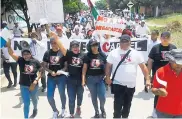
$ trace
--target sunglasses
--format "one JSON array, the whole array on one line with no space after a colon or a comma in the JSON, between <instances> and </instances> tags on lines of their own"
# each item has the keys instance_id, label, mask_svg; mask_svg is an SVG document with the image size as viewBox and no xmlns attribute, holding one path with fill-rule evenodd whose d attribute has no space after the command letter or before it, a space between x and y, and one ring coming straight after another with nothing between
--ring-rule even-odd
<instances>
[{"instance_id":1,"label":"sunglasses","mask_svg":"<svg viewBox=\"0 0 182 119\"><path fill-rule=\"evenodd\" d=\"M98 47L98 44L93 44L95 45L91 45L91 47Z\"/></svg>"},{"instance_id":2,"label":"sunglasses","mask_svg":"<svg viewBox=\"0 0 182 119\"><path fill-rule=\"evenodd\" d=\"M78 48L80 46L78 45L73 45L72 48Z\"/></svg>"}]
</instances>

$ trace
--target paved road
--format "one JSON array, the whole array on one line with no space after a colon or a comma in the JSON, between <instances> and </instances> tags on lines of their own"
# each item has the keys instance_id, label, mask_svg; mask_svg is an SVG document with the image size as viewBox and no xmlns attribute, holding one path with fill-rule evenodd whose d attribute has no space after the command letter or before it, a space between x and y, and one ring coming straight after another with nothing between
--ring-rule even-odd
<instances>
[{"instance_id":1,"label":"paved road","mask_svg":"<svg viewBox=\"0 0 182 119\"><path fill-rule=\"evenodd\" d=\"M15 88L7 89L5 86L7 85L7 81L3 81L1 88L1 94L0 98L1 108L1 119L12 118L12 119L19 118L23 118L23 105L20 97L20 93L19 86ZM132 104L131 110L129 119L130 118L141 119L145 119L149 116L150 116L152 112L153 102L153 98L154 96L150 93L146 94L143 90L143 75L142 77L141 72L139 69L137 80L137 85L136 90ZM49 105L46 97L46 93L42 93L40 90L39 97L39 101L38 110L39 110L38 114L36 118L49 119L52 117L52 111ZM84 94L84 98L82 108L82 115L81 117L85 119L88 118L92 117L94 115L94 111L92 105L89 92L86 88L85 90ZM112 118L113 110L113 97L111 94L107 93L107 98L105 107L106 109L107 116L108 118ZM55 95L55 97L56 103L59 110L61 109L61 104L60 100L57 89ZM30 112L31 114L32 112L32 103L31 105ZM68 103L67 105L67 113L68 111ZM0 79L2 80L0 81L4 80L6 79ZM69 116L69 115L70 114L66 115Z\"/></svg>"}]
</instances>

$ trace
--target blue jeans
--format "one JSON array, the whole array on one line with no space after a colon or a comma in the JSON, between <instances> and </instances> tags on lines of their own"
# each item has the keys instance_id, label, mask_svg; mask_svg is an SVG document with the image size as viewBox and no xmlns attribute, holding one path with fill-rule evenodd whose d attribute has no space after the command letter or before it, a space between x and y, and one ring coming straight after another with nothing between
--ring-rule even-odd
<instances>
[{"instance_id":1,"label":"blue jeans","mask_svg":"<svg viewBox=\"0 0 182 119\"><path fill-rule=\"evenodd\" d=\"M75 106L75 102L77 96L77 106L80 107L82 103L83 97L84 88L83 87L81 84L81 77L71 77L71 75L68 79L67 84L67 89L69 100L69 108L70 114L74 114Z\"/></svg>"},{"instance_id":2,"label":"blue jeans","mask_svg":"<svg viewBox=\"0 0 182 119\"><path fill-rule=\"evenodd\" d=\"M182 115L172 115L160 112L156 110L157 119L158 118L182 118Z\"/></svg>"},{"instance_id":3,"label":"blue jeans","mask_svg":"<svg viewBox=\"0 0 182 119\"><path fill-rule=\"evenodd\" d=\"M21 96L24 104L24 118L29 118L29 113L30 101L30 97L32 100L32 104L33 102L34 109L37 109L38 99L38 94L37 96L38 88L38 84L33 91L29 91L29 87L27 86L20 85Z\"/></svg>"},{"instance_id":4,"label":"blue jeans","mask_svg":"<svg viewBox=\"0 0 182 119\"><path fill-rule=\"evenodd\" d=\"M88 88L90 92L93 106L94 106L95 112L99 112L98 108L98 104L97 97L99 98L100 102L100 109L101 111L105 111L104 107L106 99L106 94L105 96L106 92L106 88L105 86L104 79L103 81L104 76L88 76L86 82Z\"/></svg>"},{"instance_id":5,"label":"blue jeans","mask_svg":"<svg viewBox=\"0 0 182 119\"><path fill-rule=\"evenodd\" d=\"M53 76L48 76L47 87L47 98L49 103L51 107L54 112L58 111L56 107L54 97L54 93L56 88L56 84L57 85L61 100L62 105L62 109L65 109L66 101L66 99L65 90L67 77L64 75L60 75L62 76L51 77Z\"/></svg>"}]
</instances>

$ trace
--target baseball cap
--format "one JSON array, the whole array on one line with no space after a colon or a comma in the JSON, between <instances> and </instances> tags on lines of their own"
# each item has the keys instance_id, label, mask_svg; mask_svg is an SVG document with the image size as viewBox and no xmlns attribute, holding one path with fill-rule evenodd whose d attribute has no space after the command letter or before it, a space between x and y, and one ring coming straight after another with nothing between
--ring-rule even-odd
<instances>
[{"instance_id":1,"label":"baseball cap","mask_svg":"<svg viewBox=\"0 0 182 119\"><path fill-rule=\"evenodd\" d=\"M22 49L21 53L23 54L25 52L31 53L30 49Z\"/></svg>"},{"instance_id":2,"label":"baseball cap","mask_svg":"<svg viewBox=\"0 0 182 119\"><path fill-rule=\"evenodd\" d=\"M120 41L130 41L131 39L131 37L129 35L126 34L122 35L120 38L119 36Z\"/></svg>"},{"instance_id":3,"label":"baseball cap","mask_svg":"<svg viewBox=\"0 0 182 119\"><path fill-rule=\"evenodd\" d=\"M7 24L7 22L5 21L1 22L4 24Z\"/></svg>"},{"instance_id":4,"label":"baseball cap","mask_svg":"<svg viewBox=\"0 0 182 119\"><path fill-rule=\"evenodd\" d=\"M164 55L166 59L176 62L176 64L182 65L182 49L173 49L173 50L166 52Z\"/></svg>"},{"instance_id":5,"label":"baseball cap","mask_svg":"<svg viewBox=\"0 0 182 119\"><path fill-rule=\"evenodd\" d=\"M89 41L89 45L92 45L90 46L94 45L98 45L98 41L96 39L92 39Z\"/></svg>"},{"instance_id":6,"label":"baseball cap","mask_svg":"<svg viewBox=\"0 0 182 119\"><path fill-rule=\"evenodd\" d=\"M171 37L171 33L167 31L165 33L164 31L161 35L161 37L166 38L170 38Z\"/></svg>"},{"instance_id":7,"label":"baseball cap","mask_svg":"<svg viewBox=\"0 0 182 119\"><path fill-rule=\"evenodd\" d=\"M79 46L80 43L78 41L74 40L70 43L70 45L71 47L75 45Z\"/></svg>"},{"instance_id":8,"label":"baseball cap","mask_svg":"<svg viewBox=\"0 0 182 119\"><path fill-rule=\"evenodd\" d=\"M142 20L141 23L145 23L145 20Z\"/></svg>"}]
</instances>

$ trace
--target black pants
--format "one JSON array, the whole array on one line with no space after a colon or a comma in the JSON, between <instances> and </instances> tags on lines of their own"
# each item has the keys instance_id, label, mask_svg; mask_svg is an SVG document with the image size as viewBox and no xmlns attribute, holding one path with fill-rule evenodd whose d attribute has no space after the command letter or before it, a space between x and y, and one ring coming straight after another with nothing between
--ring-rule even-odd
<instances>
[{"instance_id":1,"label":"black pants","mask_svg":"<svg viewBox=\"0 0 182 119\"><path fill-rule=\"evenodd\" d=\"M45 69L42 73L41 81L42 85L42 89L43 87L45 90L46 86L46 80Z\"/></svg>"},{"instance_id":2,"label":"black pants","mask_svg":"<svg viewBox=\"0 0 182 119\"><path fill-rule=\"evenodd\" d=\"M114 118L121 118L122 115L122 118L128 118L130 112L131 104L135 90L135 88L129 88L125 86L119 85L113 84L115 85L113 85L116 90L117 88L117 92L114 93Z\"/></svg>"},{"instance_id":3,"label":"black pants","mask_svg":"<svg viewBox=\"0 0 182 119\"><path fill-rule=\"evenodd\" d=\"M17 63L8 63L4 61L3 63L3 67L5 75L8 80L9 84L11 83L12 85L12 81L10 75L10 66L14 77L14 84L17 84Z\"/></svg>"}]
</instances>

